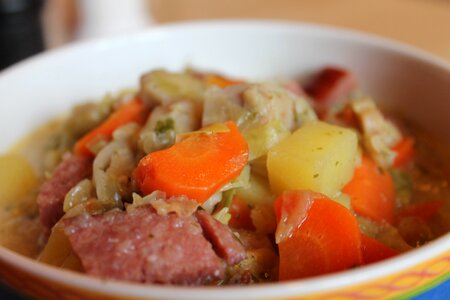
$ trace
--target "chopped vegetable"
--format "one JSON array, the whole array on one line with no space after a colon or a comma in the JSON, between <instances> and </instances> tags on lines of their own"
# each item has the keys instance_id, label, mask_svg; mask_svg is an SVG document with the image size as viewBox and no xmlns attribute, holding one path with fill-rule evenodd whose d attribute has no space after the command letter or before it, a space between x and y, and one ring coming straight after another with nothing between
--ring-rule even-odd
<instances>
[{"instance_id":1,"label":"chopped vegetable","mask_svg":"<svg viewBox=\"0 0 450 300\"><path fill-rule=\"evenodd\" d=\"M164 105L181 100L188 100L196 102L200 102L206 87L206 84L200 79L189 73L173 73L162 70L156 70L142 75L141 80L141 84L139 94L143 101L152 106L160 104Z\"/></svg>"},{"instance_id":2,"label":"chopped vegetable","mask_svg":"<svg viewBox=\"0 0 450 300\"><path fill-rule=\"evenodd\" d=\"M158 120L155 127L155 132L158 134L162 134L169 130L174 130L174 120L171 118L167 118L169 119L162 120Z\"/></svg>"},{"instance_id":3,"label":"chopped vegetable","mask_svg":"<svg viewBox=\"0 0 450 300\"><path fill-rule=\"evenodd\" d=\"M401 167L406 165L412 161L414 156L414 139L410 137L407 137L402 139L399 143L395 145L392 149L396 154L393 164L394 167Z\"/></svg>"},{"instance_id":4,"label":"chopped vegetable","mask_svg":"<svg viewBox=\"0 0 450 300\"><path fill-rule=\"evenodd\" d=\"M232 201L236 194L237 189L229 189L231 190L224 191L222 194L222 198L220 204L221 206L226 207L230 207Z\"/></svg>"},{"instance_id":5,"label":"chopped vegetable","mask_svg":"<svg viewBox=\"0 0 450 300\"><path fill-rule=\"evenodd\" d=\"M364 234L361 234L361 243L362 259L364 264L368 264L380 261L385 259L390 258L399 254L398 252L382 243Z\"/></svg>"},{"instance_id":6,"label":"chopped vegetable","mask_svg":"<svg viewBox=\"0 0 450 300\"><path fill-rule=\"evenodd\" d=\"M357 222L351 212L341 205L329 199L324 195L307 191L287 191L277 198L275 205L275 209L278 221L277 234L277 241L279 248L280 261L279 270L279 280L286 280L303 278L344 270L358 266L362 264L361 249L361 237Z\"/></svg>"},{"instance_id":7,"label":"chopped vegetable","mask_svg":"<svg viewBox=\"0 0 450 300\"><path fill-rule=\"evenodd\" d=\"M411 204L400 211L397 218L411 217L415 217L420 219L423 221L428 222L444 205L444 201L439 199L435 200L429 200L424 202Z\"/></svg>"},{"instance_id":8,"label":"chopped vegetable","mask_svg":"<svg viewBox=\"0 0 450 300\"><path fill-rule=\"evenodd\" d=\"M121 127L114 132L113 140L101 149L97 155L93 163L93 181L95 185L97 199L104 203L109 202L111 206L114 206L119 208L123 207L123 202L132 192L131 179L135 164L135 158L131 144L131 140L136 136L139 128L136 124L131 123Z\"/></svg>"},{"instance_id":9,"label":"chopped vegetable","mask_svg":"<svg viewBox=\"0 0 450 300\"><path fill-rule=\"evenodd\" d=\"M248 84L241 84L239 85L233 85L222 89L215 86L208 88L204 94L204 98L202 120L202 125L205 126L216 123L222 123L231 120L235 122L239 128L242 124L246 122L251 118L251 114L249 111L242 107L242 101L241 96L244 91L248 88Z\"/></svg>"},{"instance_id":10,"label":"chopped vegetable","mask_svg":"<svg viewBox=\"0 0 450 300\"><path fill-rule=\"evenodd\" d=\"M77 142L74 147L74 151L76 154L90 156L94 155L90 147L96 142L100 140L110 140L114 131L121 126L131 122L135 122L139 124L143 124L148 114L148 109L143 102L138 99L135 99L121 106L118 110L113 113L99 126L90 131L79 140Z\"/></svg>"},{"instance_id":11,"label":"chopped vegetable","mask_svg":"<svg viewBox=\"0 0 450 300\"><path fill-rule=\"evenodd\" d=\"M108 93L102 98L100 102L90 102L77 105L73 107L68 117L64 123L64 127L66 135L68 134L70 137L79 138L94 128L100 125L112 112L115 104L120 103L120 101L124 101L130 97L133 97L131 90L113 95Z\"/></svg>"},{"instance_id":12,"label":"chopped vegetable","mask_svg":"<svg viewBox=\"0 0 450 300\"><path fill-rule=\"evenodd\" d=\"M273 209L273 203L260 203L253 206L252 207L250 214L251 219L256 231L263 234L269 235L273 235L276 229L277 224L275 216L275 213Z\"/></svg>"},{"instance_id":13,"label":"chopped vegetable","mask_svg":"<svg viewBox=\"0 0 450 300\"><path fill-rule=\"evenodd\" d=\"M243 92L242 97L243 107L249 111L253 117L246 125L249 126L262 125L272 120L280 120L286 129L293 130L309 122L317 120L317 117L314 111L310 105L304 98L300 97L284 88L277 85L265 83L251 86Z\"/></svg>"},{"instance_id":14,"label":"chopped vegetable","mask_svg":"<svg viewBox=\"0 0 450 300\"><path fill-rule=\"evenodd\" d=\"M400 253L413 249L404 239L397 228L390 224L386 222L376 222L364 217L356 216L359 226L362 233L370 237L375 239L380 242L389 247Z\"/></svg>"},{"instance_id":15,"label":"chopped vegetable","mask_svg":"<svg viewBox=\"0 0 450 300\"><path fill-rule=\"evenodd\" d=\"M385 118L377 106L373 99L365 97L352 100L350 104L360 123L362 131L362 139L364 146L374 160L383 168L388 168L392 166L396 156L396 152L391 148L395 145L402 139L399 129L391 122Z\"/></svg>"},{"instance_id":16,"label":"chopped vegetable","mask_svg":"<svg viewBox=\"0 0 450 300\"><path fill-rule=\"evenodd\" d=\"M304 90L300 84L294 80L290 80L282 84L287 90L301 97L305 96L306 94Z\"/></svg>"},{"instance_id":17,"label":"chopped vegetable","mask_svg":"<svg viewBox=\"0 0 450 300\"><path fill-rule=\"evenodd\" d=\"M246 165L238 176L226 184L221 188L221 191L225 192L230 190L249 186L250 177L251 169L249 165Z\"/></svg>"},{"instance_id":18,"label":"chopped vegetable","mask_svg":"<svg viewBox=\"0 0 450 300\"><path fill-rule=\"evenodd\" d=\"M355 128L358 128L358 121L357 117L355 113L352 109L350 105L346 105L342 110L338 112L336 117L340 120L339 121L343 123L347 126Z\"/></svg>"},{"instance_id":19,"label":"chopped vegetable","mask_svg":"<svg viewBox=\"0 0 450 300\"><path fill-rule=\"evenodd\" d=\"M252 173L249 179L249 185L244 187L238 188L236 191L237 196L245 200L246 203L253 206L264 203L268 203L271 204L275 198L275 197L270 190L269 184L266 178Z\"/></svg>"},{"instance_id":20,"label":"chopped vegetable","mask_svg":"<svg viewBox=\"0 0 450 300\"><path fill-rule=\"evenodd\" d=\"M216 212L212 214L213 217L220 222L225 225L229 225L229 221L231 220L231 216L229 212L229 208L227 207L223 207Z\"/></svg>"},{"instance_id":21,"label":"chopped vegetable","mask_svg":"<svg viewBox=\"0 0 450 300\"><path fill-rule=\"evenodd\" d=\"M169 214L174 213L181 217L188 217L192 215L196 211L198 207L198 203L191 200L184 196L178 197L172 197L167 199L162 197L153 199L149 202L153 207L159 215L164 216Z\"/></svg>"},{"instance_id":22,"label":"chopped vegetable","mask_svg":"<svg viewBox=\"0 0 450 300\"><path fill-rule=\"evenodd\" d=\"M394 168L390 170L390 173L394 183L396 194L396 208L404 207L410 203L413 193L413 181L410 174L401 169Z\"/></svg>"},{"instance_id":23,"label":"chopped vegetable","mask_svg":"<svg viewBox=\"0 0 450 300\"><path fill-rule=\"evenodd\" d=\"M214 210L217 205L222 202L223 197L222 197L224 194L227 195L227 193L222 192L220 189L217 191L200 205L202 209L208 212L209 213L213 213Z\"/></svg>"},{"instance_id":24,"label":"chopped vegetable","mask_svg":"<svg viewBox=\"0 0 450 300\"><path fill-rule=\"evenodd\" d=\"M65 213L70 209L86 201L90 198L92 197L93 188L91 180L87 179L84 179L72 188L69 191L66 195L64 200L63 209Z\"/></svg>"},{"instance_id":25,"label":"chopped vegetable","mask_svg":"<svg viewBox=\"0 0 450 300\"><path fill-rule=\"evenodd\" d=\"M251 211L248 205L244 200L237 196L235 196L232 200L229 208L229 212L231 216L229 223L230 227L240 229L244 229L253 230L254 228L250 214Z\"/></svg>"},{"instance_id":26,"label":"chopped vegetable","mask_svg":"<svg viewBox=\"0 0 450 300\"><path fill-rule=\"evenodd\" d=\"M1 193L0 202L3 205L8 206L24 196L37 186L38 180L31 165L22 155L16 154L6 154L0 156L0 189Z\"/></svg>"},{"instance_id":27,"label":"chopped vegetable","mask_svg":"<svg viewBox=\"0 0 450 300\"><path fill-rule=\"evenodd\" d=\"M181 100L188 100L199 104L203 98L203 94L206 88L205 82L189 73L174 73L162 70L156 70L145 74L141 78L139 95L145 103L152 107L160 104L165 105Z\"/></svg>"},{"instance_id":28,"label":"chopped vegetable","mask_svg":"<svg viewBox=\"0 0 450 300\"><path fill-rule=\"evenodd\" d=\"M236 283L254 283L272 281L277 277L278 256L275 252L272 241L264 234L260 234L245 230L238 230L239 240L245 247L247 254L247 258L234 267L238 274L250 272L250 277L248 281L242 282L242 279Z\"/></svg>"},{"instance_id":29,"label":"chopped vegetable","mask_svg":"<svg viewBox=\"0 0 450 300\"><path fill-rule=\"evenodd\" d=\"M260 157L264 155L274 146L291 133L286 129L281 121L277 119L275 119L261 126L250 128L243 131L244 136L249 145L250 154L249 155L249 160L251 161Z\"/></svg>"},{"instance_id":30,"label":"chopped vegetable","mask_svg":"<svg viewBox=\"0 0 450 300\"><path fill-rule=\"evenodd\" d=\"M268 152L267 166L271 189L276 193L280 193L285 190L298 189L308 189L325 194L332 198L351 179L353 170L355 165L355 158L358 156L357 137L354 131L317 121L308 123L283 140Z\"/></svg>"},{"instance_id":31,"label":"chopped vegetable","mask_svg":"<svg viewBox=\"0 0 450 300\"><path fill-rule=\"evenodd\" d=\"M244 83L244 81L240 80L234 80L221 76L214 74L209 74L211 75L207 75L205 80L208 84L213 85L220 86L218 87L224 88L228 86Z\"/></svg>"},{"instance_id":32,"label":"chopped vegetable","mask_svg":"<svg viewBox=\"0 0 450 300\"><path fill-rule=\"evenodd\" d=\"M192 134L173 146L164 150L157 151L149 154L141 160L134 174L135 179L144 194L148 194L155 190L160 190L166 192L168 197L179 195L185 195L201 203L205 201L224 185L239 175L247 163L248 159L248 145L233 122L227 122L229 132Z\"/></svg>"},{"instance_id":33,"label":"chopped vegetable","mask_svg":"<svg viewBox=\"0 0 450 300\"><path fill-rule=\"evenodd\" d=\"M72 251L69 240L64 232L64 227L60 224L56 224L53 228L49 238L44 248L37 259L39 261L51 265L59 267L64 267L71 270L78 271L82 271L82 267L80 262Z\"/></svg>"},{"instance_id":34,"label":"chopped vegetable","mask_svg":"<svg viewBox=\"0 0 450 300\"><path fill-rule=\"evenodd\" d=\"M379 222L386 221L392 224L394 220L395 196L395 189L391 175L387 172L380 169L373 160L366 156L363 156L361 165L356 168L352 180L343 188L343 192L349 195L351 199L351 205L355 212L363 216Z\"/></svg>"},{"instance_id":35,"label":"chopped vegetable","mask_svg":"<svg viewBox=\"0 0 450 300\"><path fill-rule=\"evenodd\" d=\"M176 135L197 130L200 126L200 112L196 104L191 101L185 100L181 100L164 106L161 105L154 108L139 136L139 143L143 151L147 154L154 151L164 149L174 144L176 140Z\"/></svg>"},{"instance_id":36,"label":"chopped vegetable","mask_svg":"<svg viewBox=\"0 0 450 300\"><path fill-rule=\"evenodd\" d=\"M351 209L351 200L349 196L343 193L339 193L338 195L330 199L342 205L348 209Z\"/></svg>"}]
</instances>

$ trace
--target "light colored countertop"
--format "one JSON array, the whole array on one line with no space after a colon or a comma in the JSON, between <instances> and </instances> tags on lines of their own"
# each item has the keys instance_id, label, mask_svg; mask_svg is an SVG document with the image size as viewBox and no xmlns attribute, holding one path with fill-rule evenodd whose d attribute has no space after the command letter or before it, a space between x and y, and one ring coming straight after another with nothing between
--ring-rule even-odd
<instances>
[{"instance_id":1,"label":"light colored countertop","mask_svg":"<svg viewBox=\"0 0 450 300\"><path fill-rule=\"evenodd\" d=\"M407 43L434 53L440 56L450 60L450 0L228 0L224 1L210 0L151 0L151 10L155 19L162 23L174 21L198 19L229 18L265 18L319 23L361 30Z\"/></svg>"},{"instance_id":2,"label":"light colored countertop","mask_svg":"<svg viewBox=\"0 0 450 300\"><path fill-rule=\"evenodd\" d=\"M359 30L386 37L416 46L444 58L450 61L450 0L132 0L116 0L112 1L98 0L91 2L84 0L46 0L47 7L44 17L47 30L47 40L49 47L54 47L70 41L73 37L73 33L83 20L83 14L78 12L81 4L84 8L89 7L88 15L93 15L90 10L98 9L101 16L110 11L115 11L113 5L139 5L146 4L148 8L148 14L156 25L170 22L179 21L209 19L272 19L318 23ZM99 3L105 3L105 9L99 10ZM119 20L115 16L112 20Z\"/></svg>"}]
</instances>

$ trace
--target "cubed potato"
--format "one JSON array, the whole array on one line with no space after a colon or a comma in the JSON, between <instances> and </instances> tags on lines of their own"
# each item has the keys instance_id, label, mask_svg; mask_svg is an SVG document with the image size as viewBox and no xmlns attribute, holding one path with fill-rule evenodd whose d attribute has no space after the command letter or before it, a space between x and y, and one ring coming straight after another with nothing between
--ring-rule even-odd
<instances>
[{"instance_id":1,"label":"cubed potato","mask_svg":"<svg viewBox=\"0 0 450 300\"><path fill-rule=\"evenodd\" d=\"M319 121L315 121L305 125L283 140L269 151L267 162L268 173L271 189L278 194L285 190L302 189L309 189L333 197L351 179L358 153L358 142L356 133L352 130L332 125Z\"/></svg>"},{"instance_id":2,"label":"cubed potato","mask_svg":"<svg viewBox=\"0 0 450 300\"><path fill-rule=\"evenodd\" d=\"M22 155L16 154L5 154L0 156L0 189L1 193L0 204L3 205L11 204L23 197L30 192L32 188L36 187L38 180L29 162Z\"/></svg>"}]
</instances>

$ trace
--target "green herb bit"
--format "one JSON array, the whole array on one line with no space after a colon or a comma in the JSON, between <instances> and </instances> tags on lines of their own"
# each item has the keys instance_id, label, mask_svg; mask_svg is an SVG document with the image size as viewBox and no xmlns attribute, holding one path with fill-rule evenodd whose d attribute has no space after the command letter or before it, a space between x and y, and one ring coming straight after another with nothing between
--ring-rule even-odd
<instances>
[{"instance_id":1,"label":"green herb bit","mask_svg":"<svg viewBox=\"0 0 450 300\"><path fill-rule=\"evenodd\" d=\"M171 118L166 118L168 119L158 121L155 127L155 132L158 134L162 134L170 130L174 130L175 126L174 120Z\"/></svg>"}]
</instances>

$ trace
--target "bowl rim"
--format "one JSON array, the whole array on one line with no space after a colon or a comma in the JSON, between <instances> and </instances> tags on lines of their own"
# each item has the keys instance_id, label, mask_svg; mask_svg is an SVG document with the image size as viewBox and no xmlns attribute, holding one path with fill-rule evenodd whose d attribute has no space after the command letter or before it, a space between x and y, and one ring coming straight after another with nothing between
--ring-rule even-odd
<instances>
[{"instance_id":1,"label":"bowl rim","mask_svg":"<svg viewBox=\"0 0 450 300\"><path fill-rule=\"evenodd\" d=\"M258 284L249 286L232 286L220 287L220 294L217 287L194 287L166 286L149 284L145 285L97 278L87 275L57 268L41 263L0 246L0 259L10 265L14 265L27 272L40 277L63 284L76 286L80 288L120 296L149 297L188 299L228 299L232 298L249 299L259 296L264 298L297 296L315 293L323 293L338 289L365 283L373 280L392 275L432 259L450 249L450 233L443 236L426 245L394 258L389 259L361 268L299 280ZM269 20L226 20L214 21L205 21L181 22L160 25L126 36L117 36L79 42L42 53L10 67L0 72L0 81L14 73L26 71L29 66L56 56L63 56L75 52L93 48L107 48L126 43L131 39L137 40L158 38L162 35L169 35L173 32L184 31L199 31L209 28L231 30L270 30L282 32L303 31L311 35L318 34L324 37L331 36L340 40L356 42L373 47L379 47L427 64L434 68L444 70L450 77L450 62L418 48L385 38L357 31L331 26L300 22Z\"/></svg>"},{"instance_id":2,"label":"bowl rim","mask_svg":"<svg viewBox=\"0 0 450 300\"><path fill-rule=\"evenodd\" d=\"M266 298L298 296L330 292L337 289L341 289L362 284L398 273L432 259L450 249L450 234L445 235L420 248L415 249L396 257L387 259L364 267L305 279L282 282L274 282L243 286L225 286L221 287L211 286L189 287L181 286L131 283L120 281L103 279L72 271L53 267L16 253L0 246L0 260L4 260L8 265L14 265L27 272L36 276L65 285L71 285L85 290L125 297L156 297L160 299L186 299L208 300L213 299L252 299L257 296Z\"/></svg>"}]
</instances>

